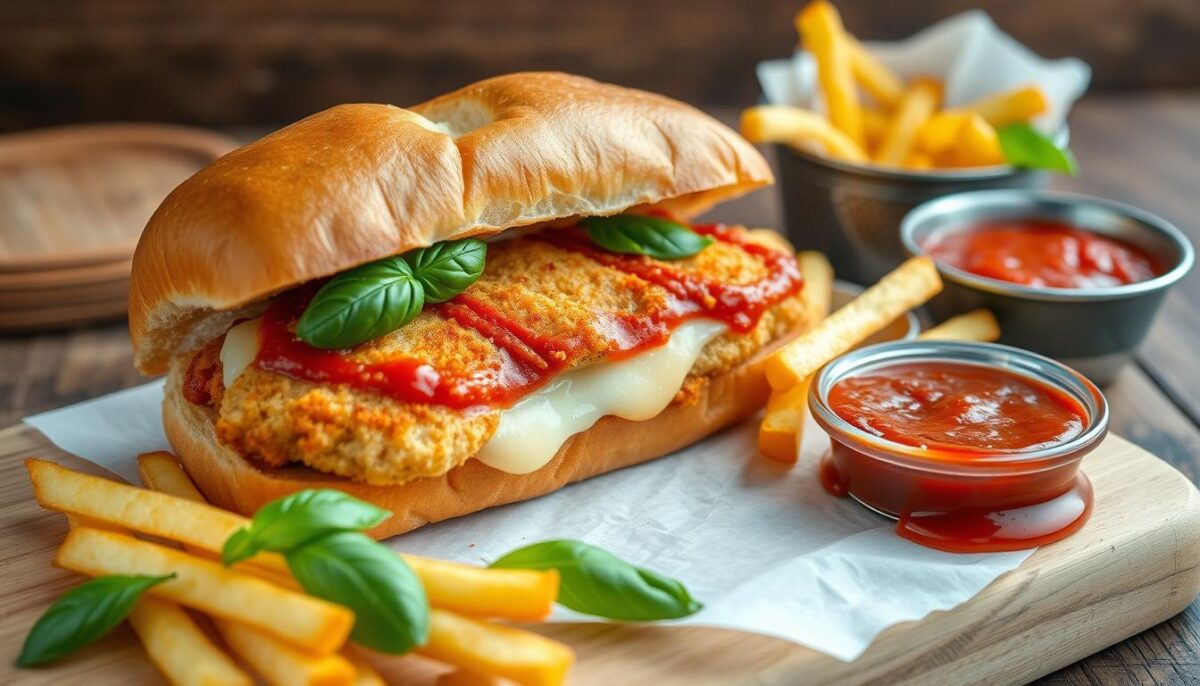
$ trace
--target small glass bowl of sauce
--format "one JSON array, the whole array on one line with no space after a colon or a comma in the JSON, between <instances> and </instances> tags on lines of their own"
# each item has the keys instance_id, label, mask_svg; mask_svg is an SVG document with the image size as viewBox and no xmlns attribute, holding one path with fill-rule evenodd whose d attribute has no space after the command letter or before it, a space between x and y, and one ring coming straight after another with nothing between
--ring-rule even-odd
<instances>
[{"instance_id":1,"label":"small glass bowl of sauce","mask_svg":"<svg viewBox=\"0 0 1200 686\"><path fill-rule=\"evenodd\" d=\"M993 344L934 341L903 341L866 347L838 358L819 371L809 393L814 419L831 437L831 449L820 465L821 484L833 495L852 497L871 509L897 520L897 534L928 547L954 552L992 552L1032 548L1065 538L1085 523L1094 504L1091 483L1079 469L1080 461L1103 440L1108 428L1108 404L1099 389L1084 376L1048 358L1019 349Z\"/></svg>"}]
</instances>

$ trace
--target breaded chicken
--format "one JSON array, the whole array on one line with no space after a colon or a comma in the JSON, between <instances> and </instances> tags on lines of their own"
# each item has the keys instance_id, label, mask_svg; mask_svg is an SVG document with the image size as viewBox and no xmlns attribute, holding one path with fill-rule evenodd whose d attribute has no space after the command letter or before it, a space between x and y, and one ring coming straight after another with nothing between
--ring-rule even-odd
<instances>
[{"instance_id":1,"label":"breaded chicken","mask_svg":"<svg viewBox=\"0 0 1200 686\"><path fill-rule=\"evenodd\" d=\"M397 484L414 478L444 474L476 454L496 430L503 407L485 405L463 409L401 401L383 393L345 385L316 383L250 366L225 390L220 383L219 339L197 353L184 384L189 400L215 408L219 438L244 455L272 467L298 461L321 471L374 484ZM490 244L484 275L463 294L539 335L563 343L563 350L551 350L549 364L563 365L563 371L603 362L627 344L611 325L613 321L663 312L679 303L668 289L621 270L602 265L587 255L531 236ZM448 316L446 307L427 307L416 319L396 331L355 348L349 355L368 364L409 358L428 363L444 377L493 380L503 373L508 355L484 335ZM749 332L728 331L712 340L702 351L674 402L693 402L705 379L736 367L777 337L808 323L796 289L766 311ZM762 261L734 243L717 241L693 257L669 263L671 269L728 284L751 284L769 275ZM775 237L753 239L776 246Z\"/></svg>"}]
</instances>

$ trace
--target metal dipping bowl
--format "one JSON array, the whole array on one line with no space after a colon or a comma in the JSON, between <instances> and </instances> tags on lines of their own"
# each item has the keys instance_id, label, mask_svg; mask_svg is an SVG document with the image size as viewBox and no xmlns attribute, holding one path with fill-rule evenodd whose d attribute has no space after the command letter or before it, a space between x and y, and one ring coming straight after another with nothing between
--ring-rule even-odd
<instances>
[{"instance_id":1,"label":"metal dipping bowl","mask_svg":"<svg viewBox=\"0 0 1200 686\"><path fill-rule=\"evenodd\" d=\"M1180 280L1193 266L1194 250L1182 232L1161 218L1128 205L1092 197L1059 192L1026 190L998 190L959 193L928 202L910 212L901 223L900 237L907 253L921 256L924 239L936 231L963 228L981 221L1001 219L1032 219L1055 220L1135 245L1151 254L1167 271L1152 280L1114 287L1069 289L1026 286L976 275L939 262L937 266L946 286L928 306L939 319L984 306L995 312L1003 332L1000 342L1054 357L1103 385L1112 381L1142 341L1169 287Z\"/></svg>"},{"instance_id":2,"label":"metal dipping bowl","mask_svg":"<svg viewBox=\"0 0 1200 686\"><path fill-rule=\"evenodd\" d=\"M1048 177L1046 172L1017 169L1009 166L919 171L851 164L810 154L785 145L776 145L780 186L788 237L795 248L819 250L828 257L839 277L860 283L874 283L907 257L899 238L898 228L903 217L917 205L946 194L983 189L1045 187ZM1058 138L1065 143L1067 136L1065 128Z\"/></svg>"}]
</instances>

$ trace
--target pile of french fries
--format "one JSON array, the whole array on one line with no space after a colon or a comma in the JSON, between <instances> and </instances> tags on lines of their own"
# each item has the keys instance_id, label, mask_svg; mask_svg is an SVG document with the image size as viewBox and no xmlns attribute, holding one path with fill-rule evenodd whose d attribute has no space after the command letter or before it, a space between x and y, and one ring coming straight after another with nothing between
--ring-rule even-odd
<instances>
[{"instance_id":1,"label":"pile of french fries","mask_svg":"<svg viewBox=\"0 0 1200 686\"><path fill-rule=\"evenodd\" d=\"M355 617L346 607L303 593L282 555L267 551L227 568L221 561L222 548L231 536L251 523L246 517L209 505L172 454L157 452L138 456L143 489L73 470L48 461L30 458L25 463L40 506L66 515L72 528L54 558L54 565L92 577L143 575L172 577L153 586L139 599L128 619L150 659L171 683L246 686L258 679L273 686L311 685L362 686L385 683L371 661L390 658L348 644ZM414 652L453 667L450 683L489 683L496 678L537 686L562 684L575 658L570 647L538 634L494 621L537 622L548 616L559 594L558 571L486 568L402 554L422 584L430 605L430 628L427 641ZM796 462L806 416L809 381L818 369L939 292L942 284L932 260L922 257L910 259L850 303L827 317L832 297L833 271L823 254L803 251L796 257L805 276L804 307L819 325L769 356L764 366L773 391L760 429L759 444L764 455L783 462ZM982 309L950 320L922 334L926 339L995 340L1000 332L991 313ZM204 615L214 631L206 631L189 610Z\"/></svg>"},{"instance_id":2,"label":"pile of french fries","mask_svg":"<svg viewBox=\"0 0 1200 686\"><path fill-rule=\"evenodd\" d=\"M249 519L207 504L173 455L159 452L139 456L140 475L149 490L74 471L49 461L30 459L25 462L40 506L67 515L72 529L56 554L54 565L89 576L174 574L139 599L129 619L149 658L172 684L243 685L255 683L247 669L268 685L289 686L307 684L364 686L385 683L362 650L347 642L355 617L347 608L303 593L279 553L263 553L228 568L220 563L221 548L230 535L249 524ZM404 555L404 560L421 580L430 604L431 625L427 642L415 652L459 669L467 680L482 684L495 677L532 685L562 684L575 658L570 647L535 633L492 621L535 622L547 617L559 593L558 571L494 569ZM223 645L218 645L185 608L208 617ZM391 659L373 653L371 659Z\"/></svg>"},{"instance_id":3,"label":"pile of french fries","mask_svg":"<svg viewBox=\"0 0 1200 686\"><path fill-rule=\"evenodd\" d=\"M795 21L803 48L814 56L827 116L803 108L783 106L761 106L748 109L742 114L741 133L754 143L781 143L850 163L917 170L1000 165L1005 163L996 128L1017 122L1028 122L1047 111L1048 102L1044 92L1035 85L995 94L959 107L942 109L943 84L933 78L916 78L907 84L844 29L838 12L827 0L815 0L798 13Z\"/></svg>"},{"instance_id":4,"label":"pile of french fries","mask_svg":"<svg viewBox=\"0 0 1200 686\"><path fill-rule=\"evenodd\" d=\"M851 350L909 310L921 305L941 290L942 284L933 261L926 257L914 257L905 262L855 299L827 317L811 330L775 352L765 362L765 368L772 391L759 431L759 450L766 457L784 463L797 462L808 412L808 397L812 375L829 361ZM994 315L986 310L978 310L948 320L920 335L922 339L995 341L1001 332ZM801 262L806 278L805 290L809 290L809 270L816 268L820 284L833 278L825 275L828 265L818 254L801 253ZM830 298L830 292L821 290L805 297Z\"/></svg>"}]
</instances>

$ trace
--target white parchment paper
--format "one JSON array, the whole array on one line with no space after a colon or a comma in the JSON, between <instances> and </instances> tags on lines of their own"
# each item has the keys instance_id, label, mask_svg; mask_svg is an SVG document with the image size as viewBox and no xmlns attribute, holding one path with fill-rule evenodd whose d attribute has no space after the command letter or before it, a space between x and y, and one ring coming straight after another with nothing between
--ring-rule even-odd
<instances>
[{"instance_id":1,"label":"white parchment paper","mask_svg":"<svg viewBox=\"0 0 1200 686\"><path fill-rule=\"evenodd\" d=\"M574 484L548 496L432 525L389 541L396 549L458 561L485 563L514 548L544 539L568 537L599 545L628 560L682 580L706 609L678 623L738 629L783 638L849 662L861 654L884 628L964 603L1001 574L1016 568L1033 551L959 556L923 548L895 536L892 523L849 500L826 495L815 477L816 464L829 442L810 420L800 463L791 469L757 456L754 422L748 422L666 458ZM169 448L160 425L161 381L26 419L63 449L97 463L137 484L135 453ZM583 619L563 610L554 620Z\"/></svg>"},{"instance_id":2,"label":"white parchment paper","mask_svg":"<svg viewBox=\"0 0 1200 686\"><path fill-rule=\"evenodd\" d=\"M1043 59L1000 30L985 12L973 9L946 19L904 40L895 42L865 42L868 48L902 77L933 76L943 79L945 107L965 104L981 97L1025 85L1038 84L1050 102L1049 111L1034 124L1048 134L1060 128L1073 104L1087 89L1091 72L1087 64L1072 58L1053 60ZM757 74L767 102L773 104L803 106L823 111L813 57L807 52L797 51L791 58L764 62L758 65Z\"/></svg>"}]
</instances>

